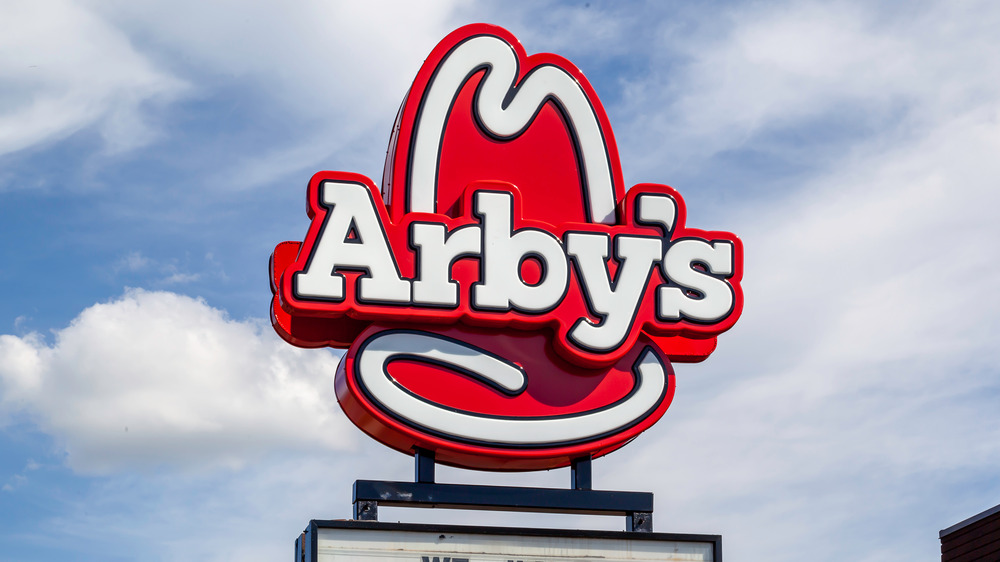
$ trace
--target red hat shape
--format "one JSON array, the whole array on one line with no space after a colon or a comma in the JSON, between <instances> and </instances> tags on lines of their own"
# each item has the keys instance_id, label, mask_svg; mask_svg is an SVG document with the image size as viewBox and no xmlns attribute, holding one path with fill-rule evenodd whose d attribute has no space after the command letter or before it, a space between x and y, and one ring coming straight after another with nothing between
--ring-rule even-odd
<instances>
[{"instance_id":1,"label":"red hat shape","mask_svg":"<svg viewBox=\"0 0 1000 562\"><path fill-rule=\"evenodd\" d=\"M312 223L304 241L279 243L271 259L272 323L282 337L296 346L349 348L335 376L338 399L348 417L365 432L389 446L411 454L417 448L433 451L438 462L477 469L528 470L565 466L575 458L600 456L620 447L656 422L668 407L675 391L671 361L703 361L715 348L717 335L732 326L742 310L742 244L733 234L687 229L684 201L672 187L644 183L625 191L616 145L606 113L590 83L574 65L552 53L528 56L514 36L500 27L478 24L460 28L443 39L424 62L400 109L390 141L381 189L363 175L321 171L310 180L307 198Z\"/></svg>"}]
</instances>

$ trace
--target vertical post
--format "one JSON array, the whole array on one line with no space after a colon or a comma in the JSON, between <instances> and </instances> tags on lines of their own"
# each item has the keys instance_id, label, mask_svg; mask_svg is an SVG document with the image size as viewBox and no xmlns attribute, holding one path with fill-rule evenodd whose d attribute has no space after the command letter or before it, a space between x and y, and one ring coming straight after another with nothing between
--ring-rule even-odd
<instances>
[{"instance_id":1,"label":"vertical post","mask_svg":"<svg viewBox=\"0 0 1000 562\"><path fill-rule=\"evenodd\" d=\"M575 459L571 461L571 488L577 490L592 490L592 460L589 455Z\"/></svg>"},{"instance_id":2,"label":"vertical post","mask_svg":"<svg viewBox=\"0 0 1000 562\"><path fill-rule=\"evenodd\" d=\"M433 451L415 447L414 449L415 469L415 482L420 483L435 483L435 456Z\"/></svg>"}]
</instances>

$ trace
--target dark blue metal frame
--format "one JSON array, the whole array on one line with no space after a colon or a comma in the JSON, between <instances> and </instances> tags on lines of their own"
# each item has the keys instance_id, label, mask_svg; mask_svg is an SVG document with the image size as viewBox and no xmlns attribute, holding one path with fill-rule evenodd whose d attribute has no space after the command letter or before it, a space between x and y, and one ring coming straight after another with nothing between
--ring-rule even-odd
<instances>
[{"instance_id":1,"label":"dark blue metal frame","mask_svg":"<svg viewBox=\"0 0 1000 562\"><path fill-rule=\"evenodd\" d=\"M712 544L713 562L722 562L722 535L607 531L522 528L395 523L372 521L312 520L306 529L295 542L295 562L318 562L317 543L319 529L367 529L393 531L481 534L499 536L532 536L613 539L647 540L707 543Z\"/></svg>"},{"instance_id":2,"label":"dark blue metal frame","mask_svg":"<svg viewBox=\"0 0 1000 562\"><path fill-rule=\"evenodd\" d=\"M354 483L352 500L355 520L378 521L378 506L436 508L625 516L629 532L652 532L653 494L648 492L600 491L592 489L592 461L589 456L573 460L571 467L571 488L564 489L446 484L435 483L435 464L433 452L415 448L415 482L401 482L358 480Z\"/></svg>"}]
</instances>

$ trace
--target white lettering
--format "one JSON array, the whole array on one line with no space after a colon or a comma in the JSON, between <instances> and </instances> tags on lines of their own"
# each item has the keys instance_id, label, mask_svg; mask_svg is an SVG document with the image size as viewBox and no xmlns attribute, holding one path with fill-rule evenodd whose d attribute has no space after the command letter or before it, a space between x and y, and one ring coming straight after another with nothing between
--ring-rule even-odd
<instances>
[{"instance_id":1,"label":"white lettering","mask_svg":"<svg viewBox=\"0 0 1000 562\"><path fill-rule=\"evenodd\" d=\"M730 242L716 241L710 244L702 240L692 239L683 239L672 244L668 249L661 263L663 275L681 287L661 286L657 290L658 317L662 320L678 320L683 317L701 322L712 322L720 320L731 311L734 299L732 288L727 282L715 276L727 276L733 273L733 246ZM694 267L700 263L708 269L703 273ZM688 294L692 291L700 294L700 298Z\"/></svg>"},{"instance_id":2,"label":"white lettering","mask_svg":"<svg viewBox=\"0 0 1000 562\"><path fill-rule=\"evenodd\" d=\"M514 311L544 320L544 315L559 308L570 291L570 260L575 268L578 287L572 287L571 316L559 311L563 342L586 353L613 354L647 322L713 324L733 313L737 291L730 282L735 270L735 242L683 236L671 242L677 222L677 203L668 193L643 194L637 197L633 225L655 226L662 234L647 228L623 232L617 229L565 231L563 240L541 227L523 226L515 230L514 216L515 194L505 190L477 190L472 197L473 216L480 222L449 229L448 223L430 218L409 222L408 251L396 257L385 229L403 228L381 222L383 208L372 190L361 182L326 180L320 185L319 202L327 211L303 268L290 277L292 293L297 300L343 302L348 298L344 271L360 272L352 298L361 305L394 305L376 313L393 319L400 303L426 309L417 313L421 317L450 320L462 314L489 322L489 315ZM478 259L478 276L463 265L456 274L456 263L465 258ZM656 295L651 319L642 303L649 291ZM652 290L649 285L655 267L665 282ZM407 277L401 276L397 257L406 265Z\"/></svg>"},{"instance_id":3,"label":"white lettering","mask_svg":"<svg viewBox=\"0 0 1000 562\"><path fill-rule=\"evenodd\" d=\"M591 222L614 224L616 218L614 180L609 164L609 155L600 123L586 93L574 77L558 66L548 65L539 66L517 83L518 65L516 54L510 45L498 37L478 36L461 43L442 60L427 88L419 118L414 127L411 181L407 203L408 211L436 212L436 190L441 142L456 93L470 77L470 73L488 65L490 71L484 76L477 92L473 110L484 128L504 141L513 139L532 123L542 105L552 103L557 105L566 121L567 130L578 148L588 216Z\"/></svg>"},{"instance_id":4,"label":"white lettering","mask_svg":"<svg viewBox=\"0 0 1000 562\"><path fill-rule=\"evenodd\" d=\"M446 225L433 223L412 223L411 228L411 245L419 249L417 278L413 281L413 298L415 303L457 307L459 302L458 283L451 280L451 266L456 259L465 256L479 256L482 244L480 227L475 225L459 228L446 236Z\"/></svg>"},{"instance_id":5,"label":"white lettering","mask_svg":"<svg viewBox=\"0 0 1000 562\"><path fill-rule=\"evenodd\" d=\"M585 318L580 318L568 333L569 338L579 346L602 352L616 349L626 338L647 285L653 265L662 255L662 244L659 239L646 237L622 236L615 237L615 256L620 265L613 282L607 264L610 242L609 235L574 233L567 234L567 253L573 258L580 275L587 302L594 313L601 318L596 324Z\"/></svg>"},{"instance_id":6,"label":"white lettering","mask_svg":"<svg viewBox=\"0 0 1000 562\"><path fill-rule=\"evenodd\" d=\"M293 291L301 298L344 300L344 276L335 272L340 269L367 271L366 275L360 278L358 299L366 301L408 302L410 298L410 283L399 276L398 268L376 212L370 191L359 183L325 181L321 186L321 202L329 209L320 234L305 269L293 276Z\"/></svg>"},{"instance_id":7,"label":"white lettering","mask_svg":"<svg viewBox=\"0 0 1000 562\"><path fill-rule=\"evenodd\" d=\"M568 271L566 256L558 239L543 230L523 229L513 232L512 213L513 196L509 193L482 191L475 194L476 213L483 220L482 282L473 286L473 306L479 308L539 313L551 310L561 301L567 289ZM537 284L528 284L521 278L520 267L522 261L529 258L538 260L542 266L542 278Z\"/></svg>"},{"instance_id":8,"label":"white lettering","mask_svg":"<svg viewBox=\"0 0 1000 562\"><path fill-rule=\"evenodd\" d=\"M656 225L663 229L664 235L669 236L673 230L676 217L676 202L670 197L664 194L642 194L637 197L638 207L637 217L639 223Z\"/></svg>"}]
</instances>

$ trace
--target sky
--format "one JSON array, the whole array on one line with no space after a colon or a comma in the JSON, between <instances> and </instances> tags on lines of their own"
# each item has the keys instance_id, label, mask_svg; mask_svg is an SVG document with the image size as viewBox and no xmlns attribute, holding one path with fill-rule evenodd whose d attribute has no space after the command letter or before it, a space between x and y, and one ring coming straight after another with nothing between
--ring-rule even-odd
<instances>
[{"instance_id":1,"label":"sky","mask_svg":"<svg viewBox=\"0 0 1000 562\"><path fill-rule=\"evenodd\" d=\"M359 172L379 181L395 112L425 56L449 31L472 21L498 24L514 32L529 53L560 53L584 71L604 104L617 139L626 184L665 183L685 196L690 227L736 232L745 247L744 314L706 363L677 365L677 393L663 420L626 447L594 462L594 487L655 492L654 531L722 534L725 558L732 561L939 560L938 531L1000 503L1000 180L1000 4L992 2L437 2L0 0L0 554L0 560L282 560L309 519L349 518L353 479L411 480L412 460L365 437L339 410L332 386L339 352L293 348L269 326L268 255L279 241L301 240L307 229L305 183L319 169ZM624 519L396 509L379 510L383 520L620 529ZM438 481L566 487L570 471L496 474L442 468Z\"/></svg>"}]
</instances>

